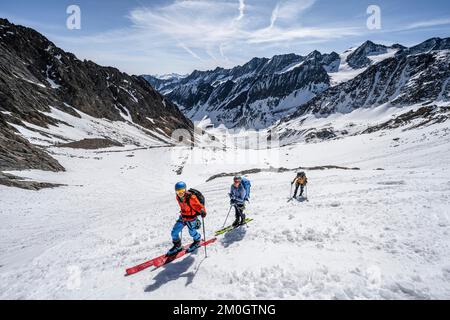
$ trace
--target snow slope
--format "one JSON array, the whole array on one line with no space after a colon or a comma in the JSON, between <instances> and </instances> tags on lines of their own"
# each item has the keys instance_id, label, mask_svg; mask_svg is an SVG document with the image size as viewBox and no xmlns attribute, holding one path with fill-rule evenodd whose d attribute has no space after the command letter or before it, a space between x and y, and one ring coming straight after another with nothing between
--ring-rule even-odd
<instances>
[{"instance_id":1,"label":"snow slope","mask_svg":"<svg viewBox=\"0 0 450 320\"><path fill-rule=\"evenodd\" d=\"M332 86L335 86L350 80L354 78L368 69L368 67L361 68L357 69L352 68L347 61L347 59L354 51L358 49L357 47L353 48L350 48L340 55L340 64L337 72L329 72L330 80ZM367 56L371 61L372 65L376 64L382 61L392 57L400 50L397 49L387 48L387 53Z\"/></svg>"},{"instance_id":2,"label":"snow slope","mask_svg":"<svg viewBox=\"0 0 450 320\"><path fill-rule=\"evenodd\" d=\"M311 144L296 144L274 150L280 158L261 157L263 163L221 161L217 151L201 163L190 163L188 149L162 147L141 149L130 147L92 151L48 147L67 171L62 173L31 171L15 173L24 177L67 185L59 188L29 191L0 186L0 299L128 299L190 299L193 293L198 299L280 299L446 299L450 298L450 222L449 218L450 178L450 131L446 123L405 132L399 129ZM248 175L253 184L251 201L248 207L248 216L256 219L247 226L219 238L218 242L208 247L208 258L204 259L203 249L157 270L148 269L131 277L123 277L125 269L164 252L171 246L170 230L179 212L172 190L175 182L181 179L203 191L207 200L206 230L208 239L223 224L228 208L229 177L205 181L214 174L270 166L279 167L334 165L360 168L360 170L307 170L309 202L287 201L294 172L268 172ZM226 154L242 155L242 150L228 148ZM184 243L189 240L186 230L183 235ZM265 151L253 150L255 156Z\"/></svg>"},{"instance_id":3,"label":"snow slope","mask_svg":"<svg viewBox=\"0 0 450 320\"><path fill-rule=\"evenodd\" d=\"M21 121L25 126L9 123L32 143L41 146L46 147L61 143L65 143L71 141L76 141L89 138L106 138L113 139L125 144L150 147L151 146L166 146L173 141L165 133L152 131L134 123L130 117L126 122L115 121L111 121L107 119L101 119L90 116L80 111L75 111L80 117L76 117L53 107L49 107L51 112L42 112L42 113L59 121L58 125L50 125L46 128L35 125L25 121ZM67 108L71 106L66 104Z\"/></svg>"}]
</instances>

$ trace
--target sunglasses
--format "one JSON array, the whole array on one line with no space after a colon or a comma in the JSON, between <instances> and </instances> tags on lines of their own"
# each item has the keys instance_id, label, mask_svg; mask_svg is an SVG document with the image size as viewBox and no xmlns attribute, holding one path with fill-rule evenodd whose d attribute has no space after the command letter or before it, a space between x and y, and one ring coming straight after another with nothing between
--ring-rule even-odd
<instances>
[{"instance_id":1,"label":"sunglasses","mask_svg":"<svg viewBox=\"0 0 450 320\"><path fill-rule=\"evenodd\" d=\"M184 189L179 189L181 190L176 190L177 195L178 194L182 194L186 192L186 190Z\"/></svg>"}]
</instances>

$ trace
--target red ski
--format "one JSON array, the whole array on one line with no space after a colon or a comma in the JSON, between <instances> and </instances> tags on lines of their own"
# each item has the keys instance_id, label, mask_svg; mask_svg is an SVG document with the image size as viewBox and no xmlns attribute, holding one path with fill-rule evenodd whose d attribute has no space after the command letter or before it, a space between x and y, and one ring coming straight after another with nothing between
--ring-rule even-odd
<instances>
[{"instance_id":1,"label":"red ski","mask_svg":"<svg viewBox=\"0 0 450 320\"><path fill-rule=\"evenodd\" d=\"M166 254L160 256L133 267L126 269L126 275L131 275L141 271L150 267L154 265L154 261L158 259L160 259L166 256ZM187 247L188 249L190 245L188 244L183 247L183 250L187 250Z\"/></svg>"},{"instance_id":2,"label":"red ski","mask_svg":"<svg viewBox=\"0 0 450 320\"><path fill-rule=\"evenodd\" d=\"M187 254L187 248L190 246L186 246L188 247L184 247L183 250L174 255L170 256L161 256L153 260L153 265L157 268L169 263ZM213 243L218 239L216 238L212 238L212 239L205 241L201 241L200 246L201 247Z\"/></svg>"},{"instance_id":3,"label":"red ski","mask_svg":"<svg viewBox=\"0 0 450 320\"><path fill-rule=\"evenodd\" d=\"M139 272L152 266L158 267L164 264L174 260L186 254L186 250L190 247L190 244L184 246L182 251L181 251L177 254L173 256L167 257L166 254L160 256L133 267L126 269L126 276L131 275ZM200 246L204 246L214 242L216 241L216 237L212 239L205 242L203 240L200 245ZM157 266L155 263L156 261L158 264Z\"/></svg>"}]
</instances>

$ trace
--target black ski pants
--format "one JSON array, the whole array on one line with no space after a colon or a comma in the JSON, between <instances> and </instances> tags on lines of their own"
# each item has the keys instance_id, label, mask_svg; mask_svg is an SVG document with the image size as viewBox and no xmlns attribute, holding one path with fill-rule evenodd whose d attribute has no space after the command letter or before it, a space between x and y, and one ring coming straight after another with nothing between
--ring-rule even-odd
<instances>
[{"instance_id":1,"label":"black ski pants","mask_svg":"<svg viewBox=\"0 0 450 320\"><path fill-rule=\"evenodd\" d=\"M299 196L302 196L304 191L304 185L298 184L296 184L294 195L293 197L295 198L297 194L299 188L300 186L300 192Z\"/></svg>"},{"instance_id":2,"label":"black ski pants","mask_svg":"<svg viewBox=\"0 0 450 320\"><path fill-rule=\"evenodd\" d=\"M241 219L241 221L245 220L245 216L244 212L245 208L245 204L235 204L234 209L235 207L235 218L237 219Z\"/></svg>"}]
</instances>

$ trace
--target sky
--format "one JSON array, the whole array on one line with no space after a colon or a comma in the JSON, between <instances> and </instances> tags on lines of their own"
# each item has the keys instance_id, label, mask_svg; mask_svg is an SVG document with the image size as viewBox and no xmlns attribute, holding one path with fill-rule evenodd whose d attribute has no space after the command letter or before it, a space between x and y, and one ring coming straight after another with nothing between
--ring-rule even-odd
<instances>
[{"instance_id":1,"label":"sky","mask_svg":"<svg viewBox=\"0 0 450 320\"><path fill-rule=\"evenodd\" d=\"M131 74L164 74L171 73L186 74L196 70L206 70L222 67L228 68L245 63L254 57L271 57L277 54L296 53L304 56L314 50L324 53L335 52L340 53L367 40L385 44L399 43L406 46L412 46L432 37L450 37L450 1L444 0L253 0L93 0L15 0L0 2L0 17L7 18L11 22L34 28L64 50L74 53L79 59L88 59L105 66L113 66ZM77 5L80 10L80 29L69 29L66 21L74 16L66 10L71 5Z\"/></svg>"}]
</instances>

